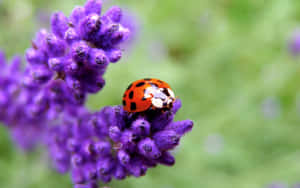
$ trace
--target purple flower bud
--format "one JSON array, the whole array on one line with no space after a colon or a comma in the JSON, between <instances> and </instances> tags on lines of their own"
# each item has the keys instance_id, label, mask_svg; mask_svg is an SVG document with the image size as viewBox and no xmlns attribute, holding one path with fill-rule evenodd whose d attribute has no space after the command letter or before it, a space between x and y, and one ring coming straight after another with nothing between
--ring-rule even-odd
<instances>
[{"instance_id":1,"label":"purple flower bud","mask_svg":"<svg viewBox=\"0 0 300 188\"><path fill-rule=\"evenodd\" d=\"M138 143L138 145L139 153L147 158L152 159L158 159L161 155L161 153L155 144L154 141L149 138L147 138L143 140Z\"/></svg>"},{"instance_id":2,"label":"purple flower bud","mask_svg":"<svg viewBox=\"0 0 300 188\"><path fill-rule=\"evenodd\" d=\"M119 30L120 29L120 25L116 23L108 22L107 24L102 27L101 26L101 31L99 33L99 38L103 40L101 40L103 46L107 46L111 45L111 40L110 40L113 34ZM105 20L101 21L103 22L107 21Z\"/></svg>"},{"instance_id":3,"label":"purple flower bud","mask_svg":"<svg viewBox=\"0 0 300 188\"><path fill-rule=\"evenodd\" d=\"M44 46L46 43L46 39L49 34L47 31L48 30L42 29L36 34L36 35L35 39L32 41L32 45L33 49L40 50L45 50L45 46Z\"/></svg>"},{"instance_id":4,"label":"purple flower bud","mask_svg":"<svg viewBox=\"0 0 300 188\"><path fill-rule=\"evenodd\" d=\"M46 47L50 56L52 57L59 56L57 57L62 56L63 56L65 52L65 48L66 48L64 41L58 38L53 34L48 34L46 38Z\"/></svg>"},{"instance_id":5,"label":"purple flower bud","mask_svg":"<svg viewBox=\"0 0 300 188\"><path fill-rule=\"evenodd\" d=\"M75 29L73 28L69 28L65 33L64 38L68 44L71 44L79 40L80 40L80 38Z\"/></svg>"},{"instance_id":6,"label":"purple flower bud","mask_svg":"<svg viewBox=\"0 0 300 188\"><path fill-rule=\"evenodd\" d=\"M114 168L115 164L115 163L112 159L108 158L104 158L104 159L98 161L97 166L97 170L100 176L102 176L109 175L110 171Z\"/></svg>"},{"instance_id":7,"label":"purple flower bud","mask_svg":"<svg viewBox=\"0 0 300 188\"><path fill-rule=\"evenodd\" d=\"M109 129L109 136L114 142L118 142L120 139L122 134L119 128L120 127L115 126L111 126Z\"/></svg>"},{"instance_id":8,"label":"purple flower bud","mask_svg":"<svg viewBox=\"0 0 300 188\"><path fill-rule=\"evenodd\" d=\"M31 75L32 77L36 82L41 84L47 82L51 78L52 74L49 70L44 67L40 66L36 68L37 69L32 70Z\"/></svg>"},{"instance_id":9,"label":"purple flower bud","mask_svg":"<svg viewBox=\"0 0 300 188\"><path fill-rule=\"evenodd\" d=\"M180 99L176 99L173 105L172 111L175 115L182 106L182 103Z\"/></svg>"},{"instance_id":10,"label":"purple flower bud","mask_svg":"<svg viewBox=\"0 0 300 188\"><path fill-rule=\"evenodd\" d=\"M80 142L77 142L79 141L73 138L70 139L68 139L67 143L67 147L68 151L73 152L78 152L80 148Z\"/></svg>"},{"instance_id":11,"label":"purple flower bud","mask_svg":"<svg viewBox=\"0 0 300 188\"><path fill-rule=\"evenodd\" d=\"M100 174L98 175L100 180L104 183L107 183L111 181L112 180L112 176L110 174L108 175L104 175Z\"/></svg>"},{"instance_id":12,"label":"purple flower bud","mask_svg":"<svg viewBox=\"0 0 300 188\"><path fill-rule=\"evenodd\" d=\"M83 41L79 41L81 42L75 43L72 47L72 56L74 60L75 61L79 63L83 63L87 61L89 57L89 49L90 49L88 45Z\"/></svg>"},{"instance_id":13,"label":"purple flower bud","mask_svg":"<svg viewBox=\"0 0 300 188\"><path fill-rule=\"evenodd\" d=\"M73 75L77 73L78 73L78 72L80 69L79 65L71 59L67 59L65 63L66 64L65 68L65 72L68 74Z\"/></svg>"},{"instance_id":14,"label":"purple flower bud","mask_svg":"<svg viewBox=\"0 0 300 188\"><path fill-rule=\"evenodd\" d=\"M100 31L101 25L101 20L99 15L95 14L90 14L90 15L83 19L80 23L79 27L79 31L80 35L84 40L91 41L95 40L96 34Z\"/></svg>"},{"instance_id":15,"label":"purple flower bud","mask_svg":"<svg viewBox=\"0 0 300 188\"><path fill-rule=\"evenodd\" d=\"M64 69L64 63L65 59L63 58L52 58L48 60L48 64L51 70L60 72L61 71Z\"/></svg>"},{"instance_id":16,"label":"purple flower bud","mask_svg":"<svg viewBox=\"0 0 300 188\"><path fill-rule=\"evenodd\" d=\"M99 141L95 143L94 146L94 150L99 154L104 156L110 154L111 150L111 144L109 142L103 141Z\"/></svg>"},{"instance_id":17,"label":"purple flower bud","mask_svg":"<svg viewBox=\"0 0 300 188\"><path fill-rule=\"evenodd\" d=\"M163 152L162 156L157 160L158 162L164 165L171 166L173 166L175 163L175 158L168 152Z\"/></svg>"},{"instance_id":18,"label":"purple flower bud","mask_svg":"<svg viewBox=\"0 0 300 188\"><path fill-rule=\"evenodd\" d=\"M36 50L32 48L29 48L26 52L26 60L32 65L40 65L45 64L46 59L47 59L44 53Z\"/></svg>"},{"instance_id":19,"label":"purple flower bud","mask_svg":"<svg viewBox=\"0 0 300 188\"><path fill-rule=\"evenodd\" d=\"M75 78L71 77L72 76L67 76L66 78L66 82L68 87L73 89L75 90L79 90L81 87L82 89L81 82Z\"/></svg>"},{"instance_id":20,"label":"purple flower bud","mask_svg":"<svg viewBox=\"0 0 300 188\"><path fill-rule=\"evenodd\" d=\"M106 16L112 20L114 22L120 22L122 18L122 11L119 7L115 6L112 7L106 12L104 16Z\"/></svg>"},{"instance_id":21,"label":"purple flower bud","mask_svg":"<svg viewBox=\"0 0 300 188\"><path fill-rule=\"evenodd\" d=\"M182 135L183 135L188 132L193 128L193 121L189 120L182 120L184 121L179 121L170 123L165 129L170 130L172 130L176 132L177 134Z\"/></svg>"},{"instance_id":22,"label":"purple flower bud","mask_svg":"<svg viewBox=\"0 0 300 188\"><path fill-rule=\"evenodd\" d=\"M166 126L173 121L174 115L172 112L168 111L164 113L156 114L153 118L151 122L151 128L157 131L163 130L165 127Z\"/></svg>"},{"instance_id":23,"label":"purple flower bud","mask_svg":"<svg viewBox=\"0 0 300 188\"><path fill-rule=\"evenodd\" d=\"M85 86L87 92L90 93L96 93L100 91L104 86L105 84L105 80L103 78L99 76L100 77L96 77L90 80L90 82L87 82Z\"/></svg>"},{"instance_id":24,"label":"purple flower bud","mask_svg":"<svg viewBox=\"0 0 300 188\"><path fill-rule=\"evenodd\" d=\"M61 12L57 12L52 15L51 22L52 31L53 33L61 38L63 38L68 28L68 20L66 16L62 13Z\"/></svg>"},{"instance_id":25,"label":"purple flower bud","mask_svg":"<svg viewBox=\"0 0 300 188\"><path fill-rule=\"evenodd\" d=\"M85 183L85 178L83 173L81 169L79 168L74 168L73 170L72 168L71 176L73 183L77 184L81 184Z\"/></svg>"},{"instance_id":26,"label":"purple flower bud","mask_svg":"<svg viewBox=\"0 0 300 188\"><path fill-rule=\"evenodd\" d=\"M97 178L97 172L96 165L92 163L89 163L84 166L84 170L85 176L87 180L96 180Z\"/></svg>"},{"instance_id":27,"label":"purple flower bud","mask_svg":"<svg viewBox=\"0 0 300 188\"><path fill-rule=\"evenodd\" d=\"M126 171L124 166L123 168L123 166L119 164L118 166L117 164L117 166L114 173L114 177L119 180L121 180L125 178L126 176Z\"/></svg>"},{"instance_id":28,"label":"purple flower bud","mask_svg":"<svg viewBox=\"0 0 300 188\"><path fill-rule=\"evenodd\" d=\"M170 130L165 130L167 131L163 131L156 133L153 137L153 138L158 148L162 151L173 149L174 147L178 145L180 140L180 136L174 131Z\"/></svg>"},{"instance_id":29,"label":"purple flower bud","mask_svg":"<svg viewBox=\"0 0 300 188\"><path fill-rule=\"evenodd\" d=\"M76 6L73 10L70 16L70 20L73 25L77 25L80 21L81 19L85 17L85 10L84 8L80 6Z\"/></svg>"},{"instance_id":30,"label":"purple flower bud","mask_svg":"<svg viewBox=\"0 0 300 188\"><path fill-rule=\"evenodd\" d=\"M135 121L132 123L131 128L134 134L140 136L148 136L150 133L150 123L143 118L135 120Z\"/></svg>"},{"instance_id":31,"label":"purple flower bud","mask_svg":"<svg viewBox=\"0 0 300 188\"><path fill-rule=\"evenodd\" d=\"M120 50L114 49L112 50L107 52L107 56L108 56L110 62L115 63L119 61L122 56L122 51Z\"/></svg>"},{"instance_id":32,"label":"purple flower bud","mask_svg":"<svg viewBox=\"0 0 300 188\"><path fill-rule=\"evenodd\" d=\"M53 151L52 156L56 161L68 161L69 156L67 152L63 150L62 149L62 148L55 147L54 149L53 147Z\"/></svg>"},{"instance_id":33,"label":"purple flower bud","mask_svg":"<svg viewBox=\"0 0 300 188\"><path fill-rule=\"evenodd\" d=\"M21 58L20 56L14 56L11 61L11 63L9 67L8 66L9 70L9 73L12 74L16 74L21 68L21 63L22 65Z\"/></svg>"},{"instance_id":34,"label":"purple flower bud","mask_svg":"<svg viewBox=\"0 0 300 188\"><path fill-rule=\"evenodd\" d=\"M129 154L125 151L123 150L119 150L117 156L120 163L121 164L125 166L130 162L130 158Z\"/></svg>"},{"instance_id":35,"label":"purple flower bud","mask_svg":"<svg viewBox=\"0 0 300 188\"><path fill-rule=\"evenodd\" d=\"M134 150L135 144L134 140L137 138L136 135L134 135L132 131L127 130L125 131L124 131L121 137L121 140L120 140L123 145L123 148L125 149L132 150L130 151Z\"/></svg>"},{"instance_id":36,"label":"purple flower bud","mask_svg":"<svg viewBox=\"0 0 300 188\"><path fill-rule=\"evenodd\" d=\"M7 97L6 93L3 92L5 91L0 91L0 107L3 108L9 104L8 95Z\"/></svg>"},{"instance_id":37,"label":"purple flower bud","mask_svg":"<svg viewBox=\"0 0 300 188\"><path fill-rule=\"evenodd\" d=\"M109 60L106 55L104 51L100 49L93 49L92 51L91 49L90 56L90 60L91 66L101 69L105 69L107 66L109 62Z\"/></svg>"},{"instance_id":38,"label":"purple flower bud","mask_svg":"<svg viewBox=\"0 0 300 188\"><path fill-rule=\"evenodd\" d=\"M94 144L92 140L86 140L83 144L82 153L88 156L89 156L93 155L96 151L94 149ZM82 136L81 134L80 136Z\"/></svg>"},{"instance_id":39,"label":"purple flower bud","mask_svg":"<svg viewBox=\"0 0 300 188\"><path fill-rule=\"evenodd\" d=\"M85 5L84 7L86 15L93 13L101 15L99 14L101 14L102 4L102 0L88 0Z\"/></svg>"},{"instance_id":40,"label":"purple flower bud","mask_svg":"<svg viewBox=\"0 0 300 188\"><path fill-rule=\"evenodd\" d=\"M78 154L73 154L71 160L72 165L75 166L79 166L83 164L84 160L82 156Z\"/></svg>"},{"instance_id":41,"label":"purple flower bud","mask_svg":"<svg viewBox=\"0 0 300 188\"><path fill-rule=\"evenodd\" d=\"M139 177L145 175L146 171L147 171L147 167L143 164L141 160L137 158L136 158L132 160L128 166L127 164L127 169L130 173L131 174L136 177Z\"/></svg>"}]
</instances>

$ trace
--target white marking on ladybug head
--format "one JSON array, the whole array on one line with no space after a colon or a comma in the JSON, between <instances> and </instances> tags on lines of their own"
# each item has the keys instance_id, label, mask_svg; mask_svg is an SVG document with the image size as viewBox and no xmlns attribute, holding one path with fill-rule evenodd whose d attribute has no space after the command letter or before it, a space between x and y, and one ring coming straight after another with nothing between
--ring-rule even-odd
<instances>
[{"instance_id":1,"label":"white marking on ladybug head","mask_svg":"<svg viewBox=\"0 0 300 188\"><path fill-rule=\"evenodd\" d=\"M172 90L168 88L168 93L170 94L171 98L174 98L175 100L175 95L173 91Z\"/></svg>"},{"instance_id":2,"label":"white marking on ladybug head","mask_svg":"<svg viewBox=\"0 0 300 188\"><path fill-rule=\"evenodd\" d=\"M168 98L167 103L168 105L174 102L174 99L170 98Z\"/></svg>"},{"instance_id":3,"label":"white marking on ladybug head","mask_svg":"<svg viewBox=\"0 0 300 188\"><path fill-rule=\"evenodd\" d=\"M162 108L163 107L163 103L162 99L158 98L152 98L151 101L152 101L152 105L156 108Z\"/></svg>"},{"instance_id":4,"label":"white marking on ladybug head","mask_svg":"<svg viewBox=\"0 0 300 188\"><path fill-rule=\"evenodd\" d=\"M157 108L161 108L170 107L171 105L175 100L175 96L172 90L168 88L167 88L149 87L145 89L144 98L151 98L151 100L153 107Z\"/></svg>"},{"instance_id":5,"label":"white marking on ladybug head","mask_svg":"<svg viewBox=\"0 0 300 188\"><path fill-rule=\"evenodd\" d=\"M156 89L157 91L157 89L152 87L148 87L148 89L147 87L144 94L144 98L149 98L153 97L153 96L155 92Z\"/></svg>"}]
</instances>

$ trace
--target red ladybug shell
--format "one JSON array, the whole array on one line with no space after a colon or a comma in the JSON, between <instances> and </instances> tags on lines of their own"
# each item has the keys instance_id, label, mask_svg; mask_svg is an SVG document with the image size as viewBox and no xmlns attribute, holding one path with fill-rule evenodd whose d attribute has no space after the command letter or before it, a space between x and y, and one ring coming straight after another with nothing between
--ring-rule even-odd
<instances>
[{"instance_id":1,"label":"red ladybug shell","mask_svg":"<svg viewBox=\"0 0 300 188\"><path fill-rule=\"evenodd\" d=\"M162 100L159 98L161 95L164 100L159 102L159 104L164 104L163 106L159 107L160 108L170 108L175 99L174 94L171 89L169 85L165 82L158 79L150 78L147 78L135 81L129 85L123 96L123 106L125 111L130 112L140 112L145 111L151 108L155 109L155 108L159 108L153 104L155 104L153 98L154 96L157 100ZM166 102L162 103L164 101L168 101L168 105ZM155 96L152 93L153 93L157 94Z\"/></svg>"}]
</instances>

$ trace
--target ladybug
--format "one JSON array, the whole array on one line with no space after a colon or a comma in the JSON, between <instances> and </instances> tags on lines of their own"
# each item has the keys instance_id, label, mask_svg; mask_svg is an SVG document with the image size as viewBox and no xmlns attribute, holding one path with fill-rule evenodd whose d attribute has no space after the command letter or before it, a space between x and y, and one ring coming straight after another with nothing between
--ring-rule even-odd
<instances>
[{"instance_id":1,"label":"ladybug","mask_svg":"<svg viewBox=\"0 0 300 188\"><path fill-rule=\"evenodd\" d=\"M146 111L151 109L153 110L160 109L164 111L171 109L175 100L175 96L173 91L167 83L158 79L150 78L146 78L139 80L135 81L129 85L125 92L123 96L123 106L125 111L130 112L141 112Z\"/></svg>"}]
</instances>

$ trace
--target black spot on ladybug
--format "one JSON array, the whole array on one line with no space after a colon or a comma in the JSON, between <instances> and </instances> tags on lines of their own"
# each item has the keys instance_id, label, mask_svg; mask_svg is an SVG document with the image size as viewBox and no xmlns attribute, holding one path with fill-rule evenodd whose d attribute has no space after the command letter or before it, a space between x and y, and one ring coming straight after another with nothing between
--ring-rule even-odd
<instances>
[{"instance_id":1,"label":"black spot on ladybug","mask_svg":"<svg viewBox=\"0 0 300 188\"><path fill-rule=\"evenodd\" d=\"M163 91L163 93L167 95L169 98L170 95L167 88L164 88Z\"/></svg>"},{"instance_id":2,"label":"black spot on ladybug","mask_svg":"<svg viewBox=\"0 0 300 188\"><path fill-rule=\"evenodd\" d=\"M162 83L164 82L160 80L156 80L160 83Z\"/></svg>"},{"instance_id":3,"label":"black spot on ladybug","mask_svg":"<svg viewBox=\"0 0 300 188\"><path fill-rule=\"evenodd\" d=\"M136 84L136 87L140 87L146 84L144 83L146 82L138 82L140 83Z\"/></svg>"},{"instance_id":4,"label":"black spot on ladybug","mask_svg":"<svg viewBox=\"0 0 300 188\"><path fill-rule=\"evenodd\" d=\"M145 81L149 81L153 79L148 78L144 78Z\"/></svg>"},{"instance_id":5,"label":"black spot on ladybug","mask_svg":"<svg viewBox=\"0 0 300 188\"><path fill-rule=\"evenodd\" d=\"M122 102L124 107L125 105L126 107L126 101L124 100Z\"/></svg>"},{"instance_id":6,"label":"black spot on ladybug","mask_svg":"<svg viewBox=\"0 0 300 188\"><path fill-rule=\"evenodd\" d=\"M127 89L128 91L132 86L132 84L130 84Z\"/></svg>"},{"instance_id":7,"label":"black spot on ladybug","mask_svg":"<svg viewBox=\"0 0 300 188\"><path fill-rule=\"evenodd\" d=\"M136 110L136 103L135 102L131 102L130 106L130 110L133 110L131 111Z\"/></svg>"},{"instance_id":8,"label":"black spot on ladybug","mask_svg":"<svg viewBox=\"0 0 300 188\"><path fill-rule=\"evenodd\" d=\"M129 94L129 98L132 99L133 99L134 93L132 90Z\"/></svg>"}]
</instances>

